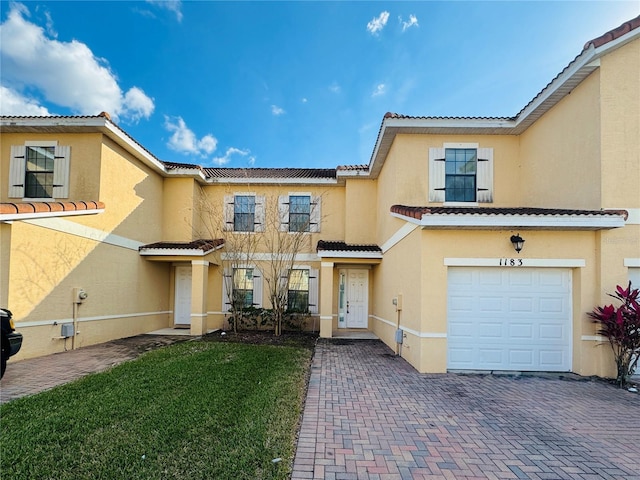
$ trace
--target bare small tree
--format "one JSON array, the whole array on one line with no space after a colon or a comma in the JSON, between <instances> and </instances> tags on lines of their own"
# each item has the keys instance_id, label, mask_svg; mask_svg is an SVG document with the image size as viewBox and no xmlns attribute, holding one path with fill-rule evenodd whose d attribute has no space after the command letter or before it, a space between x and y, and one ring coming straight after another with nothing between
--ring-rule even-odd
<instances>
[{"instance_id":1,"label":"bare small tree","mask_svg":"<svg viewBox=\"0 0 640 480\"><path fill-rule=\"evenodd\" d=\"M288 306L289 283L299 254L312 252L312 234L319 231L321 220L321 195L284 196L246 195L256 202L245 210L237 203L247 200L241 195L235 196L227 193L222 206L213 205L207 196L205 187L202 192L201 224L213 238L223 238L225 245L221 258L223 268L225 293L230 302L230 320L235 332L243 316L247 303L242 287L242 272L259 260L260 270L266 289L273 315L275 335L281 335ZM302 202L302 209L298 203L292 205L292 201Z\"/></svg>"}]
</instances>

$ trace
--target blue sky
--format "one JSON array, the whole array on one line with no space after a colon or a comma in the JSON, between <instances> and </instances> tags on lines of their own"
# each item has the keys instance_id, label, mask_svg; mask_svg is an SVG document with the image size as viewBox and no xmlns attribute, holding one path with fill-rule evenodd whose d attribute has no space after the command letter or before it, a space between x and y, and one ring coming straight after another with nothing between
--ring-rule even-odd
<instances>
[{"instance_id":1,"label":"blue sky","mask_svg":"<svg viewBox=\"0 0 640 480\"><path fill-rule=\"evenodd\" d=\"M4 115L94 115L107 110L114 121L161 160L213 166L334 168L339 165L368 164L384 113L389 111L414 116L512 116L518 112L582 50L584 43L640 14L640 1L452 1L262 2L180 1L41 1L9 2L0 0L0 113Z\"/></svg>"}]
</instances>

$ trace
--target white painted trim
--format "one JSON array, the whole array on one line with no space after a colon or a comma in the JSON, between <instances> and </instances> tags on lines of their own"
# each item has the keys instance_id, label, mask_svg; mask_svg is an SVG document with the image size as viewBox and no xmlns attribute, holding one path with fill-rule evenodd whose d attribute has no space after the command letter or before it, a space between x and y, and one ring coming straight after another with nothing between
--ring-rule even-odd
<instances>
[{"instance_id":1,"label":"white painted trim","mask_svg":"<svg viewBox=\"0 0 640 480\"><path fill-rule=\"evenodd\" d=\"M479 147L479 143L455 143L448 142L450 143L443 143L443 148L448 149L478 149Z\"/></svg>"},{"instance_id":2,"label":"white painted trim","mask_svg":"<svg viewBox=\"0 0 640 480\"><path fill-rule=\"evenodd\" d=\"M464 228L490 228L494 229L525 228L565 229L607 229L623 227L626 223L621 215L612 216L594 215L502 215L493 214L489 215L479 214L426 214L419 219L395 213L390 214L395 217L425 228L436 228L440 227L449 228L453 227Z\"/></svg>"},{"instance_id":3,"label":"white painted trim","mask_svg":"<svg viewBox=\"0 0 640 480\"><path fill-rule=\"evenodd\" d=\"M45 212L24 213L6 214L0 214L0 222L17 221L25 221L33 219L64 217L73 216L94 215L103 213L105 209L86 209L84 210L67 211ZM54 199L48 198L42 200L49 202L55 201ZM34 199L24 199L24 201L30 202L34 202Z\"/></svg>"},{"instance_id":4,"label":"white painted trim","mask_svg":"<svg viewBox=\"0 0 640 480\"><path fill-rule=\"evenodd\" d=\"M78 322L102 321L109 320L117 320L125 318L143 317L146 316L157 315L172 314L171 310L167 311L147 312L117 315L101 316L78 318ZM57 319L37 321L28 321L24 322L18 321L15 322L16 327L16 331L18 331L22 328L45 326L54 326L55 323L59 325L69 323L73 323L73 318L64 318L62 319Z\"/></svg>"},{"instance_id":5,"label":"white painted trim","mask_svg":"<svg viewBox=\"0 0 640 480\"><path fill-rule=\"evenodd\" d=\"M625 258L623 261L623 265L626 267L640 267L640 258Z\"/></svg>"},{"instance_id":6,"label":"white painted trim","mask_svg":"<svg viewBox=\"0 0 640 480\"><path fill-rule=\"evenodd\" d=\"M410 223L405 223L402 227L395 232L381 247L383 255L389 250L396 245L411 233L419 227L417 225Z\"/></svg>"},{"instance_id":7,"label":"white painted trim","mask_svg":"<svg viewBox=\"0 0 640 480\"><path fill-rule=\"evenodd\" d=\"M321 267L332 268L334 267L334 262L327 262L323 261L322 263L321 261Z\"/></svg>"},{"instance_id":8,"label":"white painted trim","mask_svg":"<svg viewBox=\"0 0 640 480\"><path fill-rule=\"evenodd\" d=\"M209 266L210 262L202 260L192 260L191 263L192 265L196 265Z\"/></svg>"},{"instance_id":9,"label":"white painted trim","mask_svg":"<svg viewBox=\"0 0 640 480\"><path fill-rule=\"evenodd\" d=\"M351 251L340 251L324 250L318 253L318 258L347 258L370 259L379 259L383 258L382 252L373 252Z\"/></svg>"},{"instance_id":10,"label":"white painted trim","mask_svg":"<svg viewBox=\"0 0 640 480\"><path fill-rule=\"evenodd\" d=\"M278 257L278 254L272 253L257 253L250 255L250 261L272 261ZM237 261L249 261L249 254L243 254L239 255L232 253L221 253L221 260L226 261L232 260ZM316 262L320 261L320 257L315 254L296 254L293 262Z\"/></svg>"},{"instance_id":11,"label":"white painted trim","mask_svg":"<svg viewBox=\"0 0 640 480\"><path fill-rule=\"evenodd\" d=\"M195 318L204 318L208 316L208 314L206 313L202 314L196 313L192 313L191 312L190 317Z\"/></svg>"},{"instance_id":12,"label":"white painted trim","mask_svg":"<svg viewBox=\"0 0 640 480\"><path fill-rule=\"evenodd\" d=\"M204 256L216 250L216 248L206 251L199 249L175 249L153 248L145 248L142 250L140 250L140 255L143 256Z\"/></svg>"},{"instance_id":13,"label":"white painted trim","mask_svg":"<svg viewBox=\"0 0 640 480\"><path fill-rule=\"evenodd\" d=\"M58 141L54 140L41 140L37 141L25 141L24 144L25 147L54 147L58 146Z\"/></svg>"},{"instance_id":14,"label":"white painted trim","mask_svg":"<svg viewBox=\"0 0 640 480\"><path fill-rule=\"evenodd\" d=\"M25 223L72 235L102 243L137 251L143 244L140 242L116 235L97 229L59 218L50 218L46 219L36 219L26 220Z\"/></svg>"},{"instance_id":15,"label":"white painted trim","mask_svg":"<svg viewBox=\"0 0 640 480\"><path fill-rule=\"evenodd\" d=\"M628 217L625 223L628 225L640 225L640 208L626 208L622 207L620 208L612 208L614 209L607 208L604 210L626 210L628 213Z\"/></svg>"},{"instance_id":16,"label":"white painted trim","mask_svg":"<svg viewBox=\"0 0 640 480\"><path fill-rule=\"evenodd\" d=\"M399 328L404 331L414 336L421 338L447 338L447 333L433 332L420 332L416 330L406 327L401 324ZM374 315L370 315L370 318L379 321L388 325L396 329L398 328L397 323L378 317Z\"/></svg>"},{"instance_id":17,"label":"white painted trim","mask_svg":"<svg viewBox=\"0 0 640 480\"><path fill-rule=\"evenodd\" d=\"M443 262L445 266L484 267L522 268L534 268L543 267L558 268L562 267L567 268L581 268L586 266L586 261L583 259L550 259L510 257L506 258L451 258L445 257ZM515 265L509 265L512 258L515 262Z\"/></svg>"},{"instance_id":18,"label":"white painted trim","mask_svg":"<svg viewBox=\"0 0 640 480\"><path fill-rule=\"evenodd\" d=\"M323 316L322 315L318 318L320 318L320 320L333 320L334 315L326 316L327 315Z\"/></svg>"},{"instance_id":19,"label":"white painted trim","mask_svg":"<svg viewBox=\"0 0 640 480\"><path fill-rule=\"evenodd\" d=\"M602 342L606 341L606 338L600 335L582 335L581 337L581 341L593 341Z\"/></svg>"}]
</instances>

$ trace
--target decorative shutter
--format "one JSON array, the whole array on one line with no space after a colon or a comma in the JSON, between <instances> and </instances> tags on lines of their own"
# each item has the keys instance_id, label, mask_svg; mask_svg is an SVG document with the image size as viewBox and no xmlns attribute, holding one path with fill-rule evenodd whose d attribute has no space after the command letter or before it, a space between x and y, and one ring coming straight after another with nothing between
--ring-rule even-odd
<instances>
[{"instance_id":1,"label":"decorative shutter","mask_svg":"<svg viewBox=\"0 0 640 480\"><path fill-rule=\"evenodd\" d=\"M445 148L430 147L429 150L429 202L436 202L443 203L445 200Z\"/></svg>"},{"instance_id":2,"label":"decorative shutter","mask_svg":"<svg viewBox=\"0 0 640 480\"><path fill-rule=\"evenodd\" d=\"M493 202L493 148L478 148L477 151L477 188L477 202L482 203L489 203Z\"/></svg>"},{"instance_id":3,"label":"decorative shutter","mask_svg":"<svg viewBox=\"0 0 640 480\"><path fill-rule=\"evenodd\" d=\"M309 231L313 233L319 233L321 228L321 196L312 195L310 201L311 199L310 212L310 227Z\"/></svg>"},{"instance_id":4,"label":"decorative shutter","mask_svg":"<svg viewBox=\"0 0 640 480\"><path fill-rule=\"evenodd\" d=\"M278 229L282 232L285 232L289 230L289 195L280 195L278 199L278 211L280 228Z\"/></svg>"},{"instance_id":5,"label":"decorative shutter","mask_svg":"<svg viewBox=\"0 0 640 480\"><path fill-rule=\"evenodd\" d=\"M224 220L223 231L234 231L234 195L224 195Z\"/></svg>"},{"instance_id":6,"label":"decorative shutter","mask_svg":"<svg viewBox=\"0 0 640 480\"><path fill-rule=\"evenodd\" d=\"M25 190L26 160L26 147L23 145L11 145L11 153L9 174L8 198L23 198Z\"/></svg>"},{"instance_id":7,"label":"decorative shutter","mask_svg":"<svg viewBox=\"0 0 640 480\"><path fill-rule=\"evenodd\" d=\"M254 228L254 232L265 232L265 203L266 199L264 195L255 195L255 205Z\"/></svg>"},{"instance_id":8,"label":"decorative shutter","mask_svg":"<svg viewBox=\"0 0 640 480\"><path fill-rule=\"evenodd\" d=\"M69 198L69 180L70 158L70 146L56 146L54 154L55 157L54 162L53 183L52 198Z\"/></svg>"},{"instance_id":9,"label":"decorative shutter","mask_svg":"<svg viewBox=\"0 0 640 480\"><path fill-rule=\"evenodd\" d=\"M261 273L258 268L253 268L253 306L257 308L262 308L263 285Z\"/></svg>"},{"instance_id":10,"label":"decorative shutter","mask_svg":"<svg viewBox=\"0 0 640 480\"><path fill-rule=\"evenodd\" d=\"M309 309L310 313L315 314L319 314L319 270L311 268L309 270Z\"/></svg>"},{"instance_id":11,"label":"decorative shutter","mask_svg":"<svg viewBox=\"0 0 640 480\"><path fill-rule=\"evenodd\" d=\"M233 282L232 269L226 267L223 274L222 289L222 312L229 312L231 309L231 295L233 287Z\"/></svg>"}]
</instances>

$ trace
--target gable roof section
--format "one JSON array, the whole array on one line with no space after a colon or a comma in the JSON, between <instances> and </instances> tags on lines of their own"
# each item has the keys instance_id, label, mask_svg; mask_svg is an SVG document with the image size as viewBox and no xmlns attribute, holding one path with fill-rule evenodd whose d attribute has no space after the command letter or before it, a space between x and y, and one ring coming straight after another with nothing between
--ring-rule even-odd
<instances>
[{"instance_id":1,"label":"gable roof section","mask_svg":"<svg viewBox=\"0 0 640 480\"><path fill-rule=\"evenodd\" d=\"M623 227L629 213L625 210L587 210L528 208L448 207L428 207L393 205L390 209L392 216L402 219L425 228L438 229L445 229L449 228L464 229L526 228L569 230L596 230Z\"/></svg>"},{"instance_id":2,"label":"gable roof section","mask_svg":"<svg viewBox=\"0 0 640 480\"><path fill-rule=\"evenodd\" d=\"M338 177L350 177L356 175L366 175L376 178L380 171L397 133L410 134L485 134L518 135L524 131L568 94L598 67L600 58L610 52L640 37L640 16L631 20L597 38L586 43L581 53L572 61L548 84L514 117L444 117L410 116L388 112L384 116L367 170L353 169L342 167L338 170Z\"/></svg>"},{"instance_id":3,"label":"gable roof section","mask_svg":"<svg viewBox=\"0 0 640 480\"><path fill-rule=\"evenodd\" d=\"M212 182L221 183L233 183L272 184L293 184L302 183L307 184L311 183L330 184L337 184L336 169L291 168L203 168L206 178Z\"/></svg>"}]
</instances>

